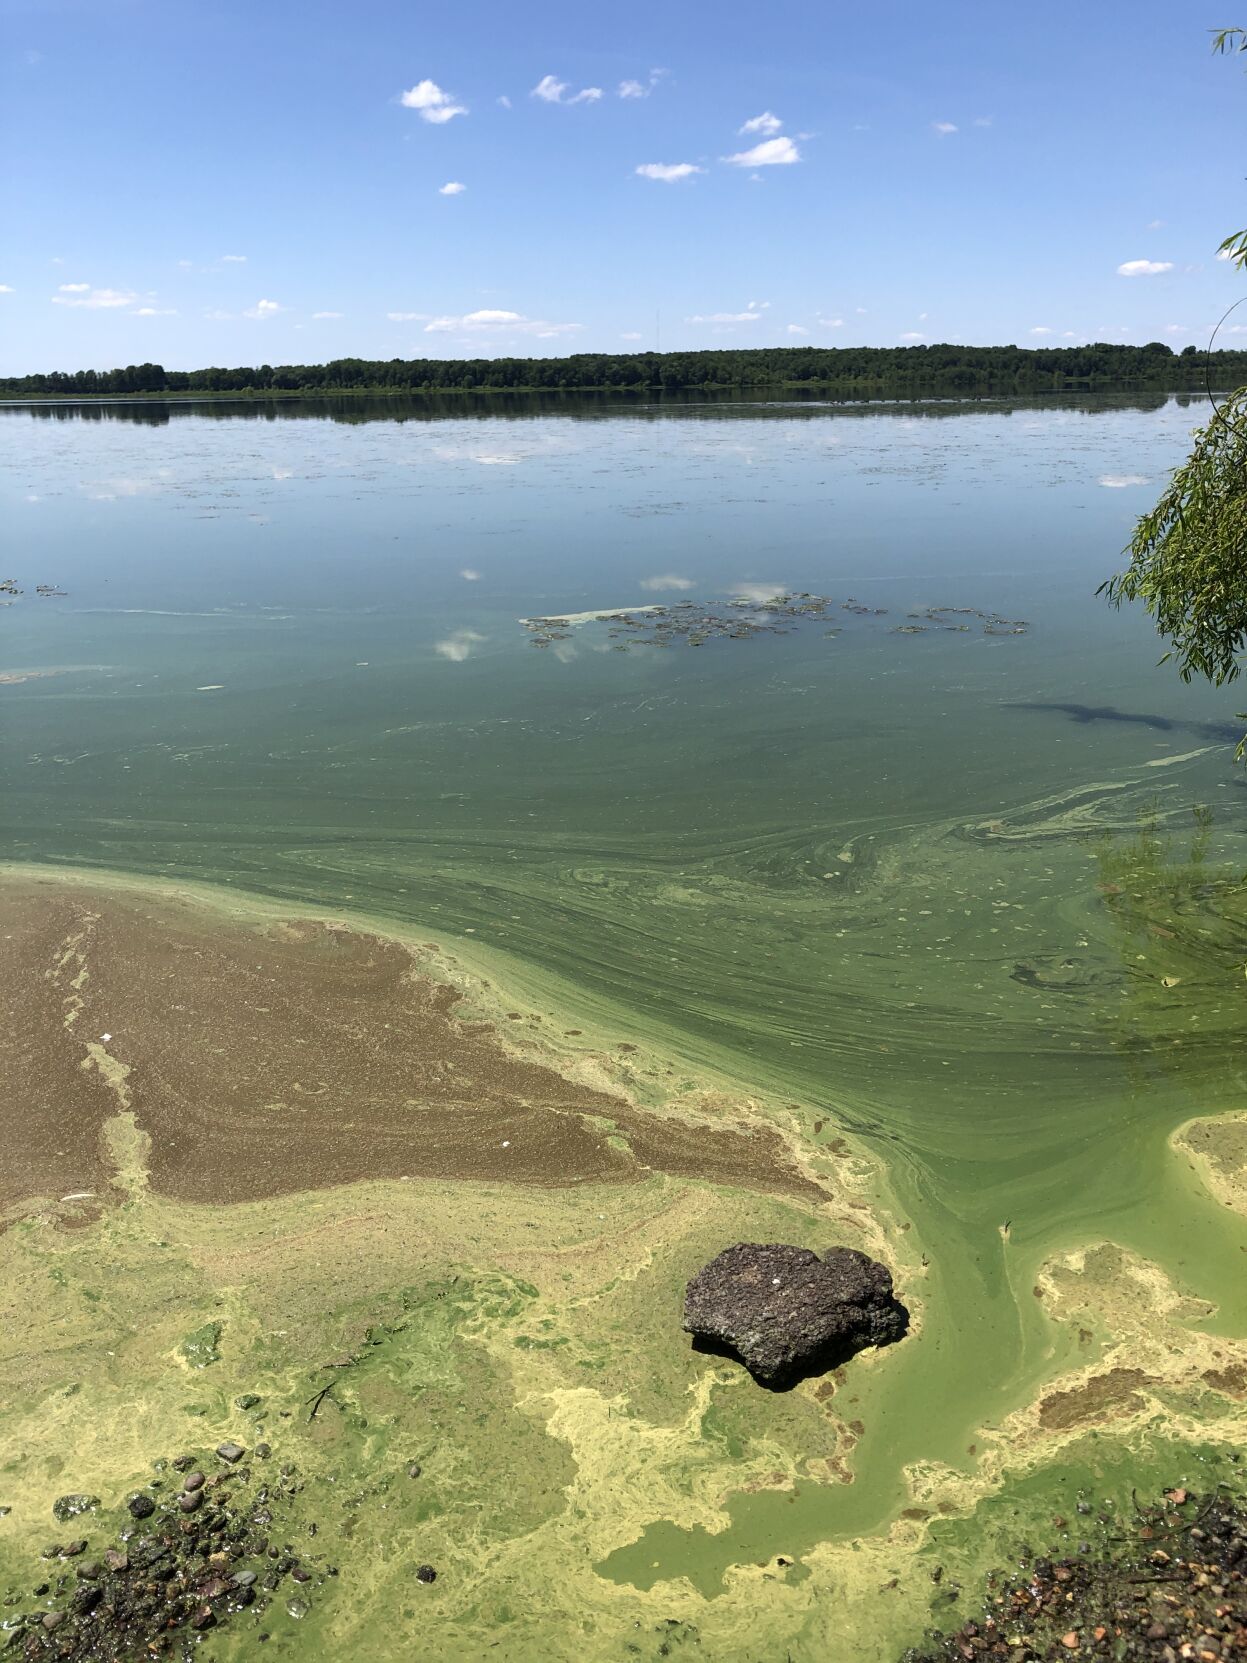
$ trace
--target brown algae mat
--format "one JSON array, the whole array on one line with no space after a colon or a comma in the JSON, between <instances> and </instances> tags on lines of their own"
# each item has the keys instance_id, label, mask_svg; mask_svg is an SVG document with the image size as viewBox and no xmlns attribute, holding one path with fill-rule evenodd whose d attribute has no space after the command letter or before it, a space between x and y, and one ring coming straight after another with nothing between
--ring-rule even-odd
<instances>
[{"instance_id":1,"label":"brown algae mat","mask_svg":"<svg viewBox=\"0 0 1247 1663\"><path fill-rule=\"evenodd\" d=\"M183 898L32 878L5 881L0 961L0 1134L9 1153L0 1173L0 1213L37 1197L108 1202L115 1174L103 1128L125 1111L150 1143L145 1163L152 1191L185 1202L230 1204L383 1177L473 1179L545 1186L632 1182L658 1170L822 1203L828 1194L795 1165L778 1131L740 1118L718 1125L647 1112L617 1090L572 1079L526 1024L468 1019L459 990L430 973L437 955L339 922L275 917L241 921Z\"/></svg>"}]
</instances>

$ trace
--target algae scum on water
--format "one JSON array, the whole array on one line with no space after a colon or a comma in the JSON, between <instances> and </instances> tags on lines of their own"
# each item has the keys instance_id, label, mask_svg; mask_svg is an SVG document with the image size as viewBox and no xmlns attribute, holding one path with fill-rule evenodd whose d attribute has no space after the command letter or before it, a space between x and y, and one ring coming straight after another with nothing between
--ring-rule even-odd
<instances>
[{"instance_id":1,"label":"algae scum on water","mask_svg":"<svg viewBox=\"0 0 1247 1663\"><path fill-rule=\"evenodd\" d=\"M1120 493L1099 480L1166 467L1185 443L1185 413L1088 408L721 417L404 422L31 422L15 449L42 514L0 623L5 866L0 881L0 1271L0 1626L18 1656L101 1655L121 1632L174 1654L607 1660L683 1656L748 1663L944 1654L1024 1568L1094 1561L1138 1498L1236 1489L1247 1417L1247 1097L1240 1056L1247 956L1247 847L1222 706L1154 671L1152 642L1088 600L1120 533ZM688 1283L736 1242L864 1254L890 1271L909 1332L770 1390L681 1330ZM1082 1620L1067 1654L1106 1655Z\"/></svg>"}]
</instances>

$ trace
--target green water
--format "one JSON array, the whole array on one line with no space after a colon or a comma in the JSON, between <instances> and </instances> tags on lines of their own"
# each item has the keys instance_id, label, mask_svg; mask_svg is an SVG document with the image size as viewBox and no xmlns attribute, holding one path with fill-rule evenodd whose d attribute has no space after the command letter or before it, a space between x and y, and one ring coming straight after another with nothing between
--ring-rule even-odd
<instances>
[{"instance_id":1,"label":"green water","mask_svg":"<svg viewBox=\"0 0 1247 1663\"><path fill-rule=\"evenodd\" d=\"M929 1260L921 1333L860 1380L855 1483L731 1497L727 1531L684 1530L657 1518L598 1568L641 1589L681 1573L712 1596L728 1567L883 1528L902 1503L912 1462L975 1472L968 1444L1077 1360L1030 1290L1052 1254L1108 1238L1160 1267L1179 1289L1213 1304L1209 1335L1247 1329L1246 1224L1196 1183L1165 1141L1188 1118L1242 1107L1243 932L1225 917L1247 854L1233 697L1179 684L1142 619L1108 612L1093 595L1199 414L1170 403L839 408L750 404L450 418L337 422L321 411L178 411L163 426L103 412L0 411L11 573L29 592L0 615L0 672L64 671L0 687L0 858L192 879L413 924L505 954L514 985L555 986L566 1008L792 1100L815 1147L847 1129L880 1160L891 1205ZM678 600L722 601L745 586L815 592L887 611L747 641L615 653L603 626L573 629L555 652L533 650L518 618ZM894 633L913 608L969 607L1027 621L1027 634Z\"/></svg>"}]
</instances>

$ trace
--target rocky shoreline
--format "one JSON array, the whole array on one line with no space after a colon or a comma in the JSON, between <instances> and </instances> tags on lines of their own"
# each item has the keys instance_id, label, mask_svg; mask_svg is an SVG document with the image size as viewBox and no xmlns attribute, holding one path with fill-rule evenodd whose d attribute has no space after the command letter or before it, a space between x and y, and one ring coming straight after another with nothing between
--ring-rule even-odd
<instances>
[{"instance_id":1,"label":"rocky shoreline","mask_svg":"<svg viewBox=\"0 0 1247 1663\"><path fill-rule=\"evenodd\" d=\"M267 1641L275 1622L296 1622L310 1614L313 1593L338 1575L337 1568L283 1538L282 1505L302 1487L291 1464L274 1465L271 1446L260 1442L250 1454L239 1444L225 1441L212 1452L157 1459L149 1485L130 1494L124 1505L130 1521L106 1542L79 1535L49 1544L42 1552L43 1565L30 1589L5 1591L0 1643L6 1656L24 1660L57 1659L61 1663L118 1663L131 1659L185 1656L207 1630L246 1618L259 1642ZM51 1509L59 1522L88 1527L100 1501L87 1493L60 1496Z\"/></svg>"},{"instance_id":2,"label":"rocky shoreline","mask_svg":"<svg viewBox=\"0 0 1247 1663\"><path fill-rule=\"evenodd\" d=\"M1101 1526L1118 1526L1096 1554L1087 1541L1066 1557L1027 1555L1013 1572L989 1572L980 1614L949 1635L933 1630L925 1643L906 1652L903 1663L969 1663L973 1660L1005 1659L1007 1663L1048 1663L1057 1659L1139 1659L1154 1663L1236 1663L1247 1658L1247 1500L1218 1490L1201 1496L1181 1487L1168 1490L1160 1504L1136 1508L1133 1521L1099 1518ZM1064 1530L1067 1520L1054 1518L1053 1527Z\"/></svg>"}]
</instances>

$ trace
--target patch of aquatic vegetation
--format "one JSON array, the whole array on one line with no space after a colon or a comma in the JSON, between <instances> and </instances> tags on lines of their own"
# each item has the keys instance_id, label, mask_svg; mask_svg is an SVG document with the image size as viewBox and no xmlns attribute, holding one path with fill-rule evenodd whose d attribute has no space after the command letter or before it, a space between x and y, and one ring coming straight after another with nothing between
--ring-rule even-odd
<instances>
[{"instance_id":1,"label":"patch of aquatic vegetation","mask_svg":"<svg viewBox=\"0 0 1247 1663\"><path fill-rule=\"evenodd\" d=\"M664 648L680 645L700 647L717 640L743 641L766 635L784 635L811 623L834 624L821 632L832 640L841 633L847 619L878 619L889 615L889 608L870 607L852 598L842 601L807 592L781 593L760 593L712 603L688 601L520 619L535 648L546 649L570 640L574 630L586 626L604 626L607 646L624 653L634 646ZM911 611L889 628L896 634L911 636L934 631L996 635L1025 635L1031 627L1026 621L1006 618L1000 614L966 606L934 606Z\"/></svg>"},{"instance_id":2,"label":"patch of aquatic vegetation","mask_svg":"<svg viewBox=\"0 0 1247 1663\"><path fill-rule=\"evenodd\" d=\"M223 1327L220 1322L210 1322L202 1325L185 1337L178 1348L180 1353L192 1369L202 1369L220 1361L220 1352L219 1348Z\"/></svg>"}]
</instances>

